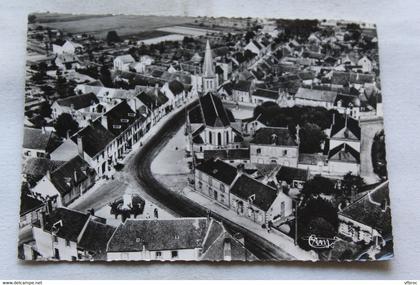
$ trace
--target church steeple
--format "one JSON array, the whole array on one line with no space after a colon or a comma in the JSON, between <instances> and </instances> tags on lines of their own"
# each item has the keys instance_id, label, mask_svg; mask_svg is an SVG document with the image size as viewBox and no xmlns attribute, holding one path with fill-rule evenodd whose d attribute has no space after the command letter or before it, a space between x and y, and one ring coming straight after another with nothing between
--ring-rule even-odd
<instances>
[{"instance_id":1,"label":"church steeple","mask_svg":"<svg viewBox=\"0 0 420 285\"><path fill-rule=\"evenodd\" d=\"M211 77L215 76L215 71L213 63L212 51L210 45L209 40L207 40L205 53L203 65L203 76L206 77Z\"/></svg>"}]
</instances>

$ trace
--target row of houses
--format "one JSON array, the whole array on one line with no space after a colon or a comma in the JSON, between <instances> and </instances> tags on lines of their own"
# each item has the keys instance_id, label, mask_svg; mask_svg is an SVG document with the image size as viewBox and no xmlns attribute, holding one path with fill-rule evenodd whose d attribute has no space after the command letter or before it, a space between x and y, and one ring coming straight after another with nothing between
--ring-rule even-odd
<instances>
[{"instance_id":1,"label":"row of houses","mask_svg":"<svg viewBox=\"0 0 420 285\"><path fill-rule=\"evenodd\" d=\"M128 219L117 227L106 224L106 220L91 214L87 214L61 207L55 208L48 206L37 213L37 218L33 223L33 242L25 245L23 249L26 260L40 259L45 260L91 261L96 260L119 261L139 261L143 260L170 261L178 260L191 261L209 260L216 261L252 261L257 259L250 251L245 248L245 240L238 234L230 233L222 223L210 218L184 218L165 220L140 220Z\"/></svg>"}]
</instances>

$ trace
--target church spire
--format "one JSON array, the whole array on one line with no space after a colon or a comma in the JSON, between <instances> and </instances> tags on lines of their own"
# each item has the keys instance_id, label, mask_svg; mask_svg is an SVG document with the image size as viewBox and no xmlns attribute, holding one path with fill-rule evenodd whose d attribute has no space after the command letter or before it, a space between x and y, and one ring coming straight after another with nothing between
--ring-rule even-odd
<instances>
[{"instance_id":1,"label":"church spire","mask_svg":"<svg viewBox=\"0 0 420 285\"><path fill-rule=\"evenodd\" d=\"M211 77L215 76L215 72L213 62L212 51L210 45L209 40L207 40L205 53L203 67L203 75L206 77Z\"/></svg>"}]
</instances>

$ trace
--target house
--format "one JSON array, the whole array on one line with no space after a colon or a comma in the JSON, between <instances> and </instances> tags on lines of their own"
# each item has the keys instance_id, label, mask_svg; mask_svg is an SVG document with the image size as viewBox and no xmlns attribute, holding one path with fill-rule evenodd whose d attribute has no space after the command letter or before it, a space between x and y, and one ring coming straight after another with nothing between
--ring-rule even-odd
<instances>
[{"instance_id":1,"label":"house","mask_svg":"<svg viewBox=\"0 0 420 285\"><path fill-rule=\"evenodd\" d=\"M233 82L232 83L232 88L231 86L232 94L232 100L236 102L246 103L250 103L251 101L251 94L252 82L247 80L237 80Z\"/></svg>"},{"instance_id":2,"label":"house","mask_svg":"<svg viewBox=\"0 0 420 285\"><path fill-rule=\"evenodd\" d=\"M188 112L187 123L187 129L189 133L189 138L192 149L195 152L199 155L205 150L214 149L239 148L243 139L240 131L241 129L240 123L236 122L231 111L223 106L221 99L217 96L209 93L199 98L199 104Z\"/></svg>"},{"instance_id":3,"label":"house","mask_svg":"<svg viewBox=\"0 0 420 285\"><path fill-rule=\"evenodd\" d=\"M231 164L236 165L244 163L250 163L250 155L249 148L240 148L238 149L222 149L208 150L204 150L203 155L205 160L218 158L219 159L227 162Z\"/></svg>"},{"instance_id":4,"label":"house","mask_svg":"<svg viewBox=\"0 0 420 285\"><path fill-rule=\"evenodd\" d=\"M25 127L24 130L23 143L22 150L22 154L24 158L34 157L45 158L49 158L49 154L57 147L57 143L54 138L52 132L46 130L44 127L40 129L35 128L31 128Z\"/></svg>"},{"instance_id":5,"label":"house","mask_svg":"<svg viewBox=\"0 0 420 285\"><path fill-rule=\"evenodd\" d=\"M60 207L53 209L49 208L45 211L41 211L36 222L33 225L32 231L35 243L34 250L40 255L42 259L53 260L63 260L72 261L81 260L104 259L106 245L115 228L105 224L105 219L65 208Z\"/></svg>"},{"instance_id":6,"label":"house","mask_svg":"<svg viewBox=\"0 0 420 285\"><path fill-rule=\"evenodd\" d=\"M74 152L74 146L76 146L79 155L90 164L89 165L95 169L98 176L98 178L106 176L112 171L112 167L116 164L119 156L117 151L118 147L116 136L101 123L102 119L100 118L87 126L72 136L70 140L62 151L70 150ZM60 152L56 152L53 157L60 158L64 157ZM122 144L120 140L120 148Z\"/></svg>"},{"instance_id":7,"label":"house","mask_svg":"<svg viewBox=\"0 0 420 285\"><path fill-rule=\"evenodd\" d=\"M260 113L257 118L251 117L252 118L247 118L242 120L242 126L243 134L246 135L254 136L256 131L257 131L261 128L267 127L267 125L266 125L260 121L261 115Z\"/></svg>"},{"instance_id":8,"label":"house","mask_svg":"<svg viewBox=\"0 0 420 285\"><path fill-rule=\"evenodd\" d=\"M145 106L149 118L150 115L151 124L152 126L159 122L162 117L166 114L170 105L169 99L165 95L160 89L158 85L153 88L148 88L142 91L136 96L135 101L136 107L138 111L141 106Z\"/></svg>"},{"instance_id":9,"label":"house","mask_svg":"<svg viewBox=\"0 0 420 285\"><path fill-rule=\"evenodd\" d=\"M361 67L361 71L365 73L371 73L373 70L373 66L372 62L367 56L363 56L357 63L357 65Z\"/></svg>"},{"instance_id":10,"label":"house","mask_svg":"<svg viewBox=\"0 0 420 285\"><path fill-rule=\"evenodd\" d=\"M56 66L60 69L63 70L73 70L77 68L81 68L82 66L80 61L78 57L75 55L73 54L63 53L57 55L54 61Z\"/></svg>"},{"instance_id":11,"label":"house","mask_svg":"<svg viewBox=\"0 0 420 285\"><path fill-rule=\"evenodd\" d=\"M194 174L195 180L195 190L203 194L218 203L226 207L230 207L230 190L231 186L235 179L238 173L236 167L233 166L219 159L209 159L196 166Z\"/></svg>"},{"instance_id":12,"label":"house","mask_svg":"<svg viewBox=\"0 0 420 285\"><path fill-rule=\"evenodd\" d=\"M140 73L145 73L147 69L147 67L153 64L154 63L154 59L151 56L147 55L143 55L142 57L141 55L139 62L134 62L129 65L129 68L134 70L135 72Z\"/></svg>"},{"instance_id":13,"label":"house","mask_svg":"<svg viewBox=\"0 0 420 285\"><path fill-rule=\"evenodd\" d=\"M242 241L237 239L227 232L221 223L209 218L180 218L168 220L135 220L127 219L123 224L119 225L109 241L107 247L107 261L129 260L133 261L146 260L158 260L163 261L168 260L172 261L177 260L189 261L196 260L256 260L256 257L246 249Z\"/></svg>"},{"instance_id":14,"label":"house","mask_svg":"<svg viewBox=\"0 0 420 285\"><path fill-rule=\"evenodd\" d=\"M321 90L305 88L304 87L300 87L294 97L295 105L307 106L318 107L323 107L327 109L332 109L336 100L337 95L336 91Z\"/></svg>"},{"instance_id":15,"label":"house","mask_svg":"<svg viewBox=\"0 0 420 285\"><path fill-rule=\"evenodd\" d=\"M298 168L303 169L308 171L313 175L319 174L326 175L328 174L328 159L327 155L316 153L312 154L306 153L301 153L299 154L298 163Z\"/></svg>"},{"instance_id":16,"label":"house","mask_svg":"<svg viewBox=\"0 0 420 285\"><path fill-rule=\"evenodd\" d=\"M244 174L237 178L230 191L230 201L231 207L238 215L243 216L261 225L266 224L270 221L272 222L285 219L292 214L292 199L287 195Z\"/></svg>"},{"instance_id":17,"label":"house","mask_svg":"<svg viewBox=\"0 0 420 285\"><path fill-rule=\"evenodd\" d=\"M94 120L102 113L106 110L104 106L100 104L98 99L94 93L89 93L85 94L72 96L65 98L56 100L51 106L52 112L52 118L57 119L61 114L66 113L71 114L75 120L79 123L79 126L85 126L89 120Z\"/></svg>"},{"instance_id":18,"label":"house","mask_svg":"<svg viewBox=\"0 0 420 285\"><path fill-rule=\"evenodd\" d=\"M257 130L254 137L250 143L250 153L251 163L258 164L275 164L296 167L299 153L298 149L298 145L293 137L287 128L264 127Z\"/></svg>"},{"instance_id":19,"label":"house","mask_svg":"<svg viewBox=\"0 0 420 285\"><path fill-rule=\"evenodd\" d=\"M334 109L338 111L341 114L345 114L343 115L349 116L357 120L360 118L360 111L361 103L359 97L360 96L347 94L338 93L334 103Z\"/></svg>"},{"instance_id":20,"label":"house","mask_svg":"<svg viewBox=\"0 0 420 285\"><path fill-rule=\"evenodd\" d=\"M66 162L64 161L58 161L46 158L40 157L41 158L36 157L32 157L27 159L23 164L22 173L23 180L29 183L30 185L34 185L46 175L48 171L52 171L60 166Z\"/></svg>"},{"instance_id":21,"label":"house","mask_svg":"<svg viewBox=\"0 0 420 285\"><path fill-rule=\"evenodd\" d=\"M45 200L40 197L38 195L31 193L22 193L20 199L20 215L19 228L22 228L33 224L37 219L39 213L43 208L45 205Z\"/></svg>"},{"instance_id":22,"label":"house","mask_svg":"<svg viewBox=\"0 0 420 285\"><path fill-rule=\"evenodd\" d=\"M172 80L174 81L167 82L165 83L161 89L161 90L169 100L169 104L173 107L171 108L176 108L181 106L187 102L187 100L190 96L191 91L192 87L184 85L183 83L177 80Z\"/></svg>"},{"instance_id":23,"label":"house","mask_svg":"<svg viewBox=\"0 0 420 285\"><path fill-rule=\"evenodd\" d=\"M285 166L281 166L276 175L276 178L279 185L283 187L286 187L294 189L302 189L305 182L309 179L310 175L310 171L307 169L303 169L292 167Z\"/></svg>"},{"instance_id":24,"label":"house","mask_svg":"<svg viewBox=\"0 0 420 285\"><path fill-rule=\"evenodd\" d=\"M390 240L392 240L392 232L391 217L389 195L389 182L385 181L372 190L368 191L368 193L339 211L338 215L339 221L339 235L356 243L372 244L377 247L381 248Z\"/></svg>"},{"instance_id":25,"label":"house","mask_svg":"<svg viewBox=\"0 0 420 285\"><path fill-rule=\"evenodd\" d=\"M69 40L65 40L67 41L58 41L52 44L53 49L53 53L58 55L63 54L75 54L80 53L83 51L83 47L82 45Z\"/></svg>"},{"instance_id":26,"label":"house","mask_svg":"<svg viewBox=\"0 0 420 285\"><path fill-rule=\"evenodd\" d=\"M346 116L343 118L338 116L334 116L328 142L325 147L328 147L328 166L330 174L339 175L344 175L349 172L353 173L354 175L358 175L360 171L360 148L361 130L358 121Z\"/></svg>"},{"instance_id":27,"label":"house","mask_svg":"<svg viewBox=\"0 0 420 285\"><path fill-rule=\"evenodd\" d=\"M244 50L248 50L257 55L260 56L264 55L267 50L267 47L262 43L255 40L251 40L244 48Z\"/></svg>"},{"instance_id":28,"label":"house","mask_svg":"<svg viewBox=\"0 0 420 285\"><path fill-rule=\"evenodd\" d=\"M79 156L75 156L74 158L63 164L51 172L47 170L47 173L31 191L35 193L39 193L43 198L57 196L57 204L60 206L66 206L78 198L91 188L94 185L96 176L96 171L85 161Z\"/></svg>"},{"instance_id":29,"label":"house","mask_svg":"<svg viewBox=\"0 0 420 285\"><path fill-rule=\"evenodd\" d=\"M135 59L129 54L125 54L127 55L121 55L116 57L113 61L114 70L123 71L129 71L130 69L130 64L131 66L134 62L135 64Z\"/></svg>"},{"instance_id":30,"label":"house","mask_svg":"<svg viewBox=\"0 0 420 285\"><path fill-rule=\"evenodd\" d=\"M273 102L277 103L279 99L279 95L280 96L278 91L260 88L256 88L256 89L252 94L252 103L257 104L255 105L260 105L266 102Z\"/></svg>"}]
</instances>

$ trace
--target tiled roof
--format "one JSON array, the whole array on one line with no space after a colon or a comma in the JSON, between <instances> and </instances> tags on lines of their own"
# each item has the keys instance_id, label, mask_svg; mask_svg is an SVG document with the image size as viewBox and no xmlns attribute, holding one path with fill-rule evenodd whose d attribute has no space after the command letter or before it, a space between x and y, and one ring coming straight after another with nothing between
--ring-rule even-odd
<instances>
[{"instance_id":1,"label":"tiled roof","mask_svg":"<svg viewBox=\"0 0 420 285\"><path fill-rule=\"evenodd\" d=\"M249 160L250 158L250 152L248 148L244 149L234 149L208 150L204 150L204 158L205 160L213 158L218 158L224 160L238 160L236 159L245 160Z\"/></svg>"},{"instance_id":2,"label":"tiled roof","mask_svg":"<svg viewBox=\"0 0 420 285\"><path fill-rule=\"evenodd\" d=\"M85 161L79 156L77 156L65 163L50 173L50 179L52 183L60 194L64 195L72 191L75 186L79 185L88 178L88 176L93 174L94 170L90 168L89 164Z\"/></svg>"},{"instance_id":3,"label":"tiled roof","mask_svg":"<svg viewBox=\"0 0 420 285\"><path fill-rule=\"evenodd\" d=\"M335 121L331 128L331 132L330 137L333 138L351 139L355 139L360 140L361 136L361 130L358 121L348 116L347 115L344 119L340 116L335 116ZM344 128L344 132L342 136L338 136L338 135L342 129L343 130Z\"/></svg>"},{"instance_id":4,"label":"tiled roof","mask_svg":"<svg viewBox=\"0 0 420 285\"><path fill-rule=\"evenodd\" d=\"M198 165L196 168L198 170L205 173L210 176L228 185L230 185L234 180L237 174L237 169L229 164L217 159L212 159L205 161Z\"/></svg>"},{"instance_id":5,"label":"tiled roof","mask_svg":"<svg viewBox=\"0 0 420 285\"><path fill-rule=\"evenodd\" d=\"M339 214L375 229L384 236L391 234L392 229L390 205L389 200L389 182L386 181L373 190L369 191L366 195L343 209Z\"/></svg>"},{"instance_id":6,"label":"tiled roof","mask_svg":"<svg viewBox=\"0 0 420 285\"><path fill-rule=\"evenodd\" d=\"M358 96L356 95L343 94L339 93L336 98L335 102L334 103L335 106L338 106L338 102L342 101L341 102L341 106L344 107L360 107L360 101Z\"/></svg>"},{"instance_id":7,"label":"tiled roof","mask_svg":"<svg viewBox=\"0 0 420 285\"><path fill-rule=\"evenodd\" d=\"M232 85L232 89L235 90L246 92L249 92L251 86L251 82L247 80L240 80L236 82L233 82Z\"/></svg>"},{"instance_id":8,"label":"tiled roof","mask_svg":"<svg viewBox=\"0 0 420 285\"><path fill-rule=\"evenodd\" d=\"M51 132L46 131L44 132L43 133L42 129L30 128L24 128L23 147L23 148L39 150L47 150L50 144L51 138Z\"/></svg>"},{"instance_id":9,"label":"tiled roof","mask_svg":"<svg viewBox=\"0 0 420 285\"><path fill-rule=\"evenodd\" d=\"M26 194L22 193L21 196L20 211L20 215L25 215L25 214L35 210L38 209L44 205L44 202L38 199L33 196Z\"/></svg>"},{"instance_id":10,"label":"tiled roof","mask_svg":"<svg viewBox=\"0 0 420 285\"><path fill-rule=\"evenodd\" d=\"M213 220L210 225L209 232L206 238L203 246L202 255L199 260L217 261L221 261L225 259L225 254L229 254L231 260L243 261L247 261L258 260L252 253L248 251L245 247L239 240L235 238L228 232L227 232L222 224Z\"/></svg>"},{"instance_id":11,"label":"tiled roof","mask_svg":"<svg viewBox=\"0 0 420 285\"><path fill-rule=\"evenodd\" d=\"M65 161L56 161L44 158L30 158L24 162L22 173L32 177L36 177L41 178L46 174L48 170L51 171L55 170L58 167L65 163Z\"/></svg>"},{"instance_id":12,"label":"tiled roof","mask_svg":"<svg viewBox=\"0 0 420 285\"><path fill-rule=\"evenodd\" d=\"M98 99L94 93L89 93L85 94L73 96L57 100L56 103L62 106L71 107L75 110L77 110L91 106L91 105L99 103Z\"/></svg>"},{"instance_id":13,"label":"tiled roof","mask_svg":"<svg viewBox=\"0 0 420 285\"><path fill-rule=\"evenodd\" d=\"M107 244L112 235L116 229L115 227L96 221L90 220L87 225L81 238L77 246L83 249L83 250L87 250L95 254L94 258L98 259L101 257L105 257Z\"/></svg>"},{"instance_id":14,"label":"tiled roof","mask_svg":"<svg viewBox=\"0 0 420 285\"><path fill-rule=\"evenodd\" d=\"M170 82L168 87L174 95L177 95L183 92L181 91L184 91L184 86L181 82L177 80L174 80Z\"/></svg>"},{"instance_id":15,"label":"tiled roof","mask_svg":"<svg viewBox=\"0 0 420 285\"><path fill-rule=\"evenodd\" d=\"M65 208L57 208L50 214L46 216L45 223L45 231L50 232L50 233L54 232L56 236L70 241L76 242L79 235L87 221L89 217L89 215L76 211ZM34 226L40 227L40 223L38 221Z\"/></svg>"},{"instance_id":16,"label":"tiled roof","mask_svg":"<svg viewBox=\"0 0 420 285\"><path fill-rule=\"evenodd\" d=\"M278 172L277 171L276 177L278 181L285 181L289 184L293 182L293 180L302 181L307 181L308 179L309 174L308 170L304 169L296 168L292 167L282 166Z\"/></svg>"},{"instance_id":17,"label":"tiled roof","mask_svg":"<svg viewBox=\"0 0 420 285\"><path fill-rule=\"evenodd\" d=\"M91 157L93 157L105 149L105 147L109 144L115 139L115 135L108 130L97 120L90 124L74 135L71 139L77 144L77 137L82 137L83 151Z\"/></svg>"},{"instance_id":18,"label":"tiled roof","mask_svg":"<svg viewBox=\"0 0 420 285\"><path fill-rule=\"evenodd\" d=\"M199 98L200 105L204 119L205 125L210 126L216 127L229 126L230 124L230 119L228 113L222 103L219 97L214 95L211 93L206 93L208 94Z\"/></svg>"},{"instance_id":19,"label":"tiled roof","mask_svg":"<svg viewBox=\"0 0 420 285\"><path fill-rule=\"evenodd\" d=\"M295 98L298 98L308 100L319 101L323 102L334 103L336 99L337 93L336 91L320 90L305 88L301 87L301 89L300 87L295 95Z\"/></svg>"},{"instance_id":20,"label":"tiled roof","mask_svg":"<svg viewBox=\"0 0 420 285\"><path fill-rule=\"evenodd\" d=\"M135 220L127 219L124 223L119 225L108 244L107 252L135 252L142 251L144 246L146 250L152 251L165 250L192 249L201 248L205 236L208 229L208 222L207 218L179 218L181 219L163 220Z\"/></svg>"},{"instance_id":21,"label":"tiled roof","mask_svg":"<svg viewBox=\"0 0 420 285\"><path fill-rule=\"evenodd\" d=\"M114 60L119 60L123 62L124 64L131 63L135 62L134 58L129 54L125 54L127 55L121 55L116 57Z\"/></svg>"},{"instance_id":22,"label":"tiled roof","mask_svg":"<svg viewBox=\"0 0 420 285\"><path fill-rule=\"evenodd\" d=\"M255 138L250 142L254 144L266 145L289 146L297 146L297 144L292 137L288 128L282 128L266 127L264 128L260 128L255 134Z\"/></svg>"},{"instance_id":23,"label":"tiled roof","mask_svg":"<svg viewBox=\"0 0 420 285\"><path fill-rule=\"evenodd\" d=\"M251 197L253 200L252 204L264 211L267 211L271 206L275 200L277 196L277 191L274 189L256 180L251 178L246 175L241 175L236 181L232 187L231 194L248 201Z\"/></svg>"},{"instance_id":24,"label":"tiled roof","mask_svg":"<svg viewBox=\"0 0 420 285\"><path fill-rule=\"evenodd\" d=\"M252 96L256 96L276 100L279 98L279 93L277 91L264 89L257 88L255 92L253 92Z\"/></svg>"},{"instance_id":25,"label":"tiled roof","mask_svg":"<svg viewBox=\"0 0 420 285\"><path fill-rule=\"evenodd\" d=\"M117 136L123 132L132 124L135 122L139 115L134 111L130 107L126 101L123 101L108 111L103 115L105 119L106 117L108 130Z\"/></svg>"},{"instance_id":26,"label":"tiled roof","mask_svg":"<svg viewBox=\"0 0 420 285\"><path fill-rule=\"evenodd\" d=\"M331 161L347 162L360 163L360 153L347 144L343 143L330 150L328 154L328 159Z\"/></svg>"},{"instance_id":27,"label":"tiled roof","mask_svg":"<svg viewBox=\"0 0 420 285\"><path fill-rule=\"evenodd\" d=\"M155 87L140 93L137 97L140 101L150 109L154 109L158 108L166 103L169 99L161 92L159 88L158 87L157 91Z\"/></svg>"}]
</instances>

